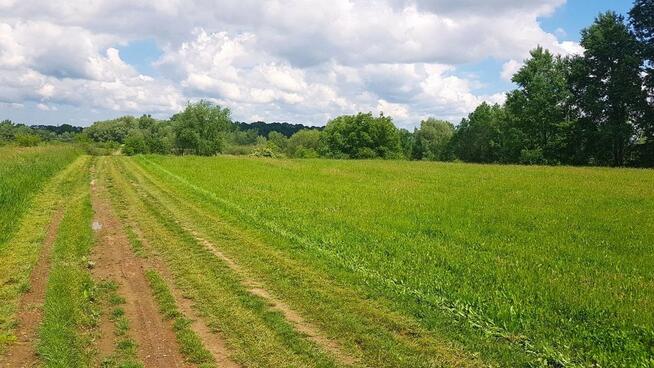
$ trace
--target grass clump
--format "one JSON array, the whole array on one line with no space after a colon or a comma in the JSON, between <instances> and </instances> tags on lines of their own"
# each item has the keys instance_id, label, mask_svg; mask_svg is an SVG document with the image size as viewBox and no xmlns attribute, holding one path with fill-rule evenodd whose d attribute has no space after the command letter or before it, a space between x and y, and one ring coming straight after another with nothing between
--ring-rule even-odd
<instances>
[{"instance_id":1,"label":"grass clump","mask_svg":"<svg viewBox=\"0 0 654 368\"><path fill-rule=\"evenodd\" d=\"M104 281L100 283L102 304L103 303L105 311L110 311L109 318L114 323L116 339L115 347L116 347L114 354L103 359L100 365L103 368L142 368L143 366L139 361L137 355L137 345L135 341L129 337L129 322L121 305L125 303L125 299L118 294L118 284L112 281Z\"/></svg>"}]
</instances>

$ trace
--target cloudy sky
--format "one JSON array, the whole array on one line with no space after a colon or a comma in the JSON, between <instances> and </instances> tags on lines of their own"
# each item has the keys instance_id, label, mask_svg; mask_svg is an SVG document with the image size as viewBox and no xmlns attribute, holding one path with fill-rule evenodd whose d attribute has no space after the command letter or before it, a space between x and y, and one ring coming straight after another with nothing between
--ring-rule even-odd
<instances>
[{"instance_id":1,"label":"cloudy sky","mask_svg":"<svg viewBox=\"0 0 654 368\"><path fill-rule=\"evenodd\" d=\"M482 101L502 102L505 91L511 88L510 77L533 47L540 44L560 54L579 52L579 30L591 23L598 12L610 9L623 13L631 7L631 0L238 0L49 0L0 0L0 118L29 123L87 125L91 122L123 115L148 113L164 119L191 101L205 98L232 109L234 119L245 121L288 121L322 126L332 117L366 110L391 115L399 126L413 128L423 117L432 116L456 122Z\"/></svg>"}]
</instances>

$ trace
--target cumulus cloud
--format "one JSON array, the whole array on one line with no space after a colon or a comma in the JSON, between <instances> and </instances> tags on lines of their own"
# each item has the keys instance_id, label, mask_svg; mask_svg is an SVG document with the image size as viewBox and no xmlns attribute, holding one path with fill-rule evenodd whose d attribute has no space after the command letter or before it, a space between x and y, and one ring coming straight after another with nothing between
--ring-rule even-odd
<instances>
[{"instance_id":1,"label":"cumulus cloud","mask_svg":"<svg viewBox=\"0 0 654 368\"><path fill-rule=\"evenodd\" d=\"M114 36L98 35L76 26L63 26L41 21L19 21L0 24L2 35L0 39L0 84L0 100L19 103L27 101L35 102L38 109L46 111L55 111L56 107L51 104L66 104L124 112L136 112L143 111L162 112L181 107L183 98L174 86L137 73L134 68L123 61L117 49L108 46L117 40Z\"/></svg>"},{"instance_id":2,"label":"cumulus cloud","mask_svg":"<svg viewBox=\"0 0 654 368\"><path fill-rule=\"evenodd\" d=\"M501 74L501 78L506 81L511 81L513 75L521 69L523 65L523 62L521 62L511 59L503 64Z\"/></svg>"},{"instance_id":3,"label":"cumulus cloud","mask_svg":"<svg viewBox=\"0 0 654 368\"><path fill-rule=\"evenodd\" d=\"M441 0L271 0L263 2L255 0L188 1L166 0L154 2L142 0L54 0L49 2L0 0L0 101L6 104L22 104L29 102L52 109L61 104L128 113L144 112L165 115L176 111L188 100L207 98L232 108L237 119L288 120L321 124L338 114L365 111L383 112L394 117L401 125L410 126L429 115L455 120L468 113L481 101L500 102L504 94L481 95L476 92L477 80L457 76L457 65L493 58L505 62L500 75L505 79L537 44L563 54L579 52L579 44L561 41L540 27L538 20L563 4L565 0L464 0L456 2ZM141 75L121 58L118 47L143 39L154 39L163 53L155 64L156 77Z\"/></svg>"}]
</instances>

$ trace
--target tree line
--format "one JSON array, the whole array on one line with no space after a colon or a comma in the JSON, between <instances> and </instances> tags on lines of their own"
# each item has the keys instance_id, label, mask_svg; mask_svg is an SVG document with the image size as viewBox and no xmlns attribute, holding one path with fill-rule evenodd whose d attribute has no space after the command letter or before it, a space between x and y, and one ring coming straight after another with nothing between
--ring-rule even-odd
<instances>
[{"instance_id":1,"label":"tree line","mask_svg":"<svg viewBox=\"0 0 654 368\"><path fill-rule=\"evenodd\" d=\"M336 117L320 128L284 123L267 124L260 122L249 124L232 121L229 109L204 101L188 104L185 109L166 120L157 120L148 115L97 122L80 132L66 128L60 133L4 122L0 124L0 141L13 139L26 146L43 140L57 139L96 143L112 149L121 147L124 154L191 154L200 155L235 154L271 157L364 159L455 160L484 163L549 164L654 167L654 0L636 0L627 20L614 12L601 13L592 25L582 30L580 43L585 51L580 55L561 57L541 47L536 47L512 79L518 88L507 93L505 104L482 103L456 126L449 122L432 118L424 119L414 131L396 128L390 116L363 113Z\"/></svg>"},{"instance_id":2,"label":"tree line","mask_svg":"<svg viewBox=\"0 0 654 368\"><path fill-rule=\"evenodd\" d=\"M54 141L67 142L74 142L78 134L82 132L83 128L65 124L59 126L37 125L28 126L24 124L16 124L9 120L0 121L0 145L4 143L13 142L21 146L34 146L44 142Z\"/></svg>"},{"instance_id":3,"label":"tree line","mask_svg":"<svg viewBox=\"0 0 654 368\"><path fill-rule=\"evenodd\" d=\"M628 166L654 166L654 128L652 72L652 11L654 2L641 0L635 3L628 22L621 16L613 12L602 13L592 25L582 31L580 44L585 49L582 55L563 58L539 47L532 51L530 57L512 79L519 88L508 93L504 105L482 104L458 126L451 142L454 157L465 161L552 164Z\"/></svg>"}]
</instances>

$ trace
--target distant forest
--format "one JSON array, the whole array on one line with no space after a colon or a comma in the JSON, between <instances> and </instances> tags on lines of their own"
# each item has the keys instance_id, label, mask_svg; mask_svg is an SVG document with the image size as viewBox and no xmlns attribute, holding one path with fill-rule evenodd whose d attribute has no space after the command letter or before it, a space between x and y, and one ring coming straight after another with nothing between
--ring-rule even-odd
<instances>
[{"instance_id":1,"label":"distant forest","mask_svg":"<svg viewBox=\"0 0 654 368\"><path fill-rule=\"evenodd\" d=\"M255 131L258 135L266 137L272 132L277 132L282 134L287 137L290 137L299 131L305 129L313 129L322 130L324 127L317 127L284 122L278 122L268 123L259 121L254 123L236 122L235 123L239 131L247 131L251 130Z\"/></svg>"},{"instance_id":2,"label":"distant forest","mask_svg":"<svg viewBox=\"0 0 654 368\"><path fill-rule=\"evenodd\" d=\"M7 121L0 123L0 141L15 141L21 145L32 145L51 140L75 141L107 149L121 149L124 154L188 154L205 155L228 154L272 157L364 159L399 159L554 165L577 165L654 167L654 0L636 0L627 20L613 11L600 14L592 24L581 32L582 55L563 57L537 46L512 79L518 88L509 92L504 105L483 103L457 125L433 118L424 119L413 132L397 128L390 116L362 113L337 117L329 121L323 129L299 124L257 122L253 123L233 122L229 109L204 101L189 103L185 109L166 120L157 120L148 115L137 117L127 116L112 120L97 122L82 130L66 124L58 128L20 125Z\"/></svg>"}]
</instances>

